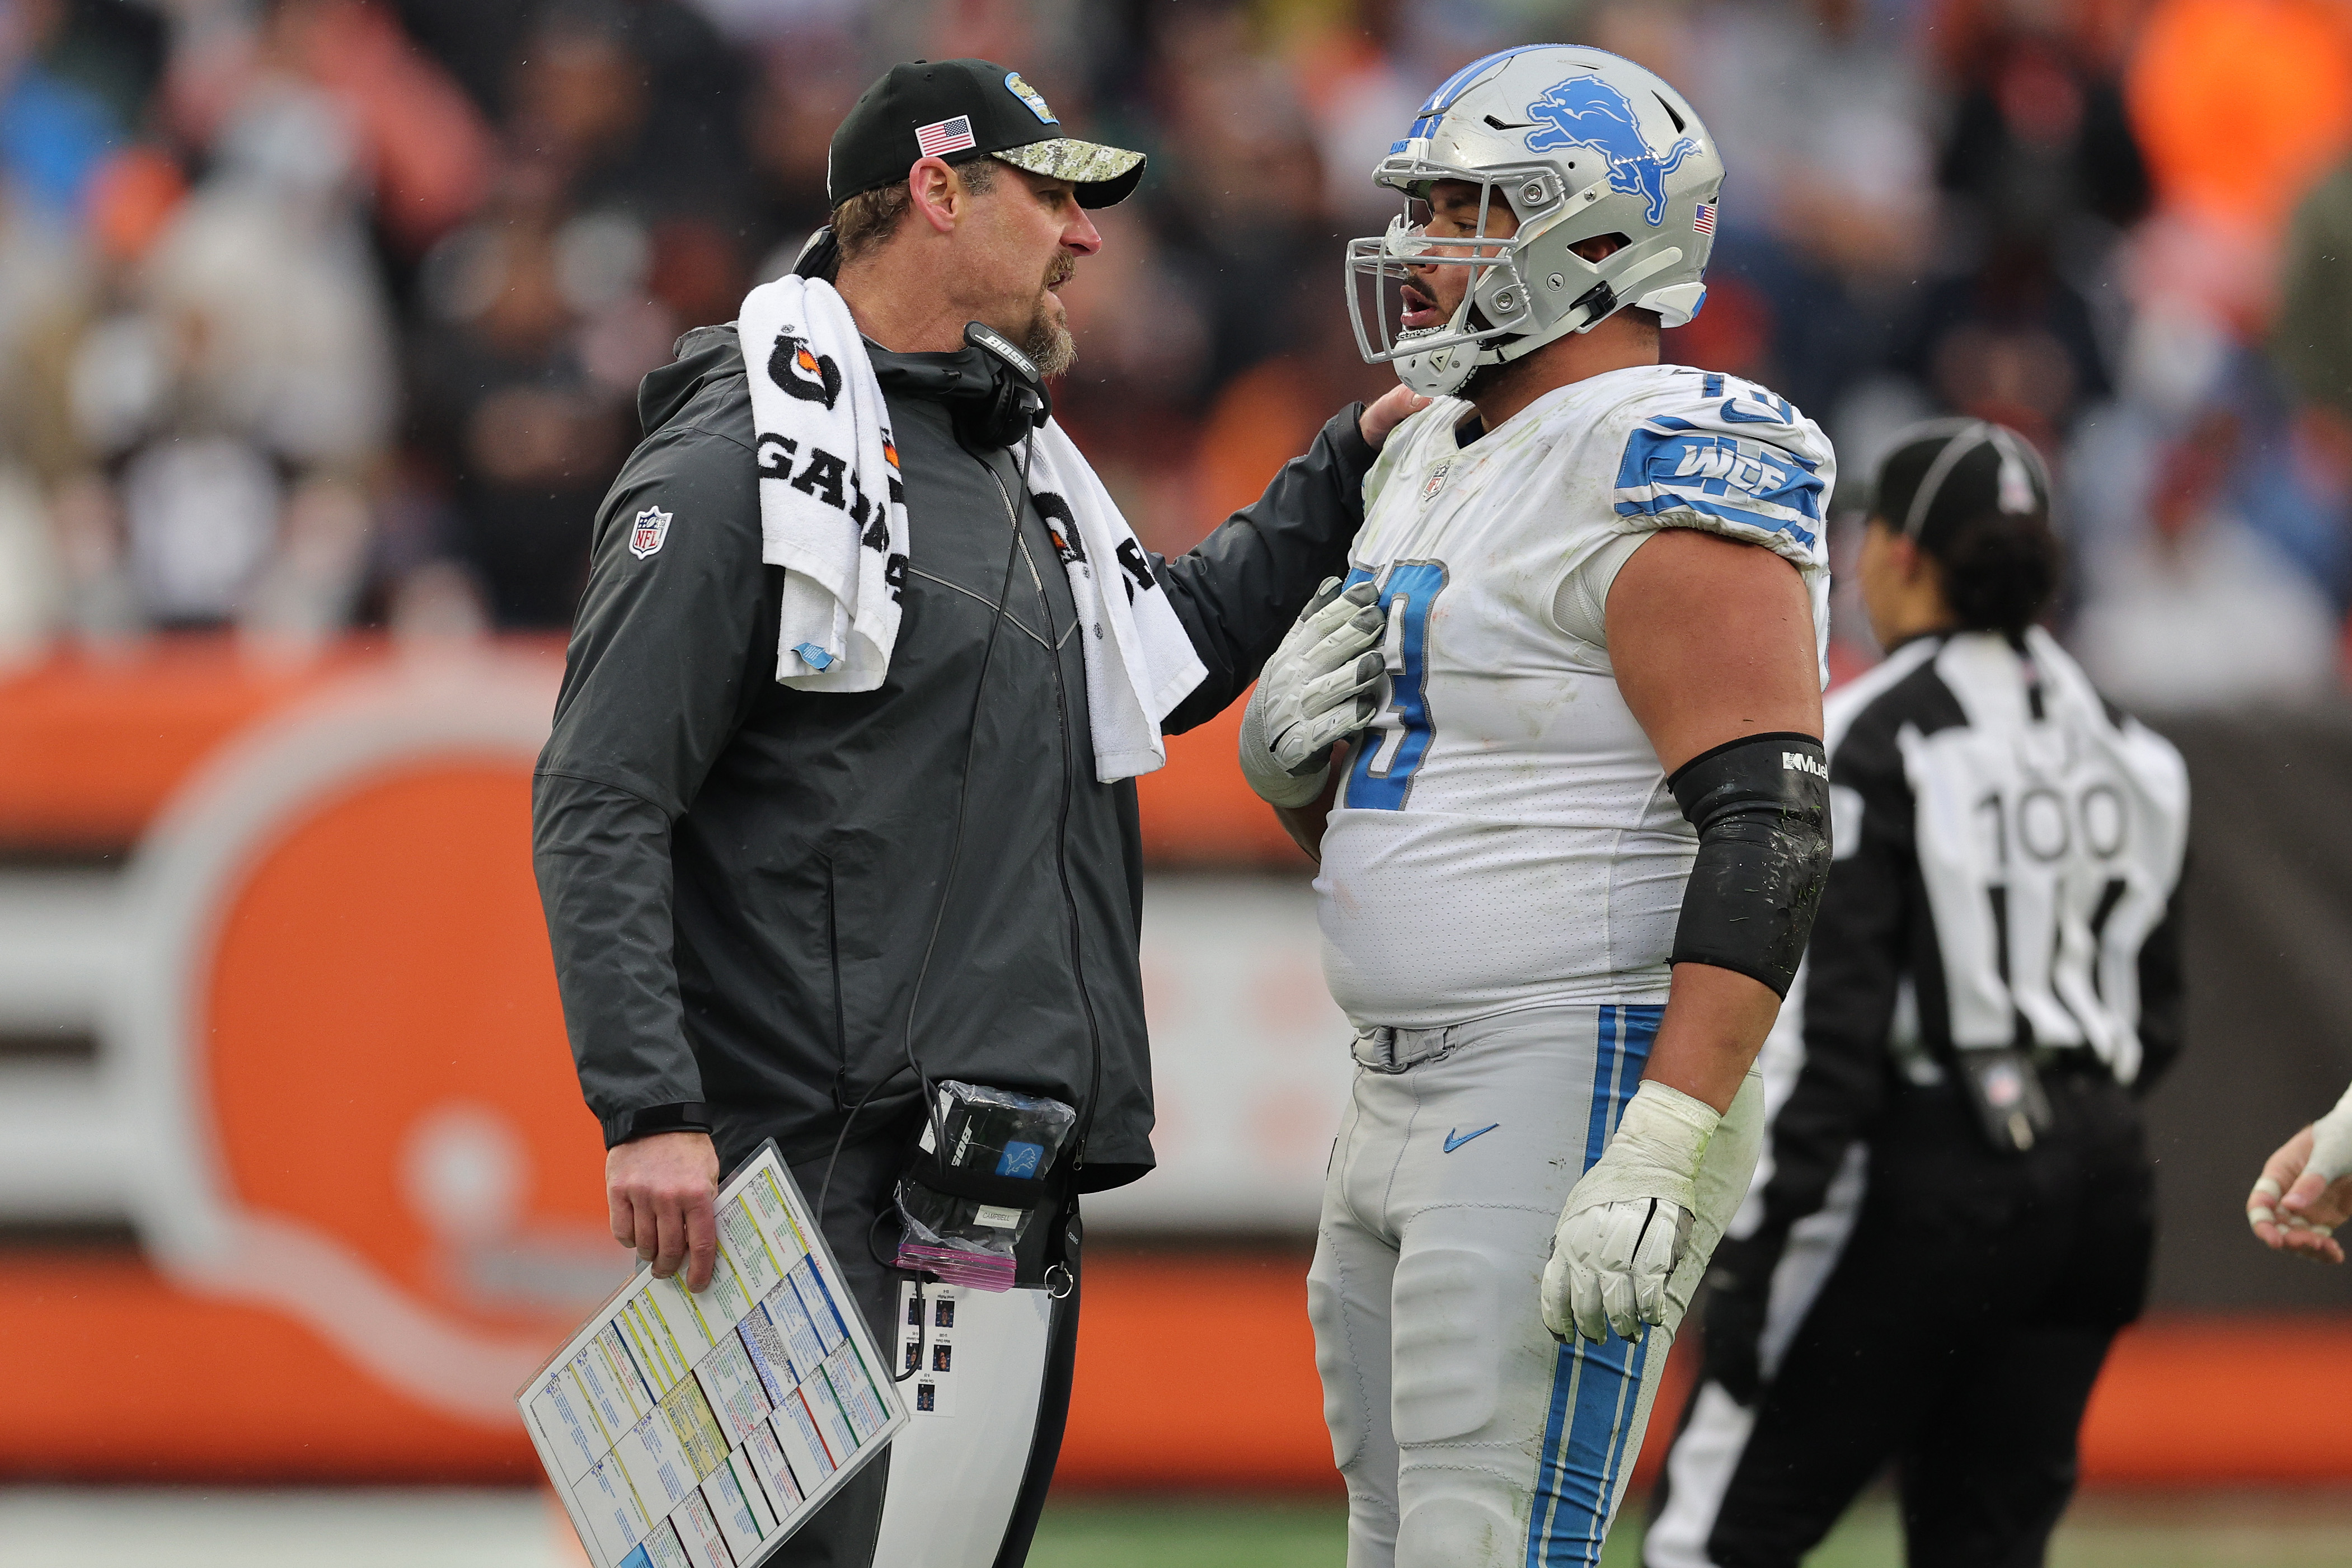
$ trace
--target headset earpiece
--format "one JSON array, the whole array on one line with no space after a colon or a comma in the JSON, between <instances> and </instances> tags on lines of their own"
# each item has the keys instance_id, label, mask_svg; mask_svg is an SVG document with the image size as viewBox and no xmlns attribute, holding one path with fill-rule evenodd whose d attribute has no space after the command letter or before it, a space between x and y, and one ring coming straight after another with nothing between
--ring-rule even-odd
<instances>
[{"instance_id":1,"label":"headset earpiece","mask_svg":"<svg viewBox=\"0 0 2352 1568\"><path fill-rule=\"evenodd\" d=\"M992 367L993 389L983 412L973 421L974 434L989 446L1013 447L1051 417L1051 395L1034 362L1002 335L981 322L968 322L963 335L967 345L982 350Z\"/></svg>"},{"instance_id":2,"label":"headset earpiece","mask_svg":"<svg viewBox=\"0 0 2352 1568\"><path fill-rule=\"evenodd\" d=\"M834 230L828 224L811 235L797 256L791 270L793 275L832 282L836 277L841 254Z\"/></svg>"}]
</instances>

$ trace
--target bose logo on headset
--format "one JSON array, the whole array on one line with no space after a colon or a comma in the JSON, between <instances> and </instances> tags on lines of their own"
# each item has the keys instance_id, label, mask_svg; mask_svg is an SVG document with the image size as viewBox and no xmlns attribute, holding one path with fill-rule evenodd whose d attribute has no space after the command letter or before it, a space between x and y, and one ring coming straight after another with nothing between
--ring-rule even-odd
<instances>
[{"instance_id":1,"label":"bose logo on headset","mask_svg":"<svg viewBox=\"0 0 2352 1568\"><path fill-rule=\"evenodd\" d=\"M1040 377L1034 363L996 331L982 323L971 322L966 329L967 341L976 342L1000 356L1026 379L1034 382Z\"/></svg>"}]
</instances>

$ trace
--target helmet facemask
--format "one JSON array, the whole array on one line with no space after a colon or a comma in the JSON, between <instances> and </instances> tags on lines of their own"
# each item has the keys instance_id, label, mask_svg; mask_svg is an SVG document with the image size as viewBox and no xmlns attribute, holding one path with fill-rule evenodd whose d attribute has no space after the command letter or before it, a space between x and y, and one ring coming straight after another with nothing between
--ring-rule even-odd
<instances>
[{"instance_id":1,"label":"helmet facemask","mask_svg":"<svg viewBox=\"0 0 2352 1568\"><path fill-rule=\"evenodd\" d=\"M1409 147L1385 160L1374 178L1403 194L1406 206L1382 236L1355 238L1348 245L1349 305L1360 351L1368 363L1394 363L1404 383L1428 396L1458 391L1479 365L1509 362L1570 332L1588 331L1628 302L1637 283L1682 261L1684 249L1651 238L1622 246L1596 264L1575 253L1570 246L1601 237L1570 221L1607 191L1603 184L1570 194L1557 172L1543 164L1476 170L1426 162ZM1402 287L1410 284L1428 291L1412 269L1430 266L1466 268L1470 281L1449 320L1438 326L1411 330L1402 327ZM1434 237L1428 235L1429 193L1439 181L1457 181L1478 187L1478 217L1474 234ZM1497 212L1517 218L1516 231L1498 234Z\"/></svg>"},{"instance_id":2,"label":"helmet facemask","mask_svg":"<svg viewBox=\"0 0 2352 1568\"><path fill-rule=\"evenodd\" d=\"M1514 317L1523 313L1527 293L1517 266L1516 233L1504 233L1496 219L1517 216L1495 181L1468 176L1479 188L1476 222L1470 235L1431 237L1431 192L1439 178L1462 178L1461 173L1447 171L1431 177L1383 181L1403 193L1403 208L1381 236L1352 239L1347 250L1350 317L1360 350L1368 363L1395 363L1406 383L1433 395L1459 387L1479 357L1478 347L1512 334ZM1405 288L1436 298L1429 278L1415 273L1428 268L1465 269L1469 276L1460 300L1443 324L1412 329L1403 326ZM1542 172L1536 171L1527 183L1539 195Z\"/></svg>"}]
</instances>

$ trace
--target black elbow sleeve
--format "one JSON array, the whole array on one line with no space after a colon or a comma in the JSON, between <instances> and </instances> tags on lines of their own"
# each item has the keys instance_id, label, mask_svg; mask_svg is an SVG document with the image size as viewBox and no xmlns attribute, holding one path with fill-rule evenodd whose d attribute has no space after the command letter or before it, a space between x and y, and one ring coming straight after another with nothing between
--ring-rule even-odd
<instances>
[{"instance_id":1,"label":"black elbow sleeve","mask_svg":"<svg viewBox=\"0 0 2352 1568\"><path fill-rule=\"evenodd\" d=\"M1820 740L1795 732L1769 732L1742 738L1704 752L1677 770L1667 783L1684 815L1699 832L1699 850L1686 886L1671 963L1704 963L1748 974L1785 997L1804 952L1832 858L1827 763Z\"/></svg>"}]
</instances>

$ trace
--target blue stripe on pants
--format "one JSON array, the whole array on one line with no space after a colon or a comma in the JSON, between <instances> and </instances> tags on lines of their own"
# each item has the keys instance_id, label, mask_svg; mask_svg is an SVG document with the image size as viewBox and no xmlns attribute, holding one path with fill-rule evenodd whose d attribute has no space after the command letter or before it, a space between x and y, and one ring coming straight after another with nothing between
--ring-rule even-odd
<instances>
[{"instance_id":1,"label":"blue stripe on pants","mask_svg":"<svg viewBox=\"0 0 2352 1568\"><path fill-rule=\"evenodd\" d=\"M1573 1335L1559 1347L1528 1541L1527 1568L1598 1564L1608 1512L1631 1436L1632 1417L1646 1365L1648 1338L1628 1342L1612 1331L1597 1345ZM1597 1163L1638 1084L1664 1009L1659 1006L1608 1006L1599 1009L1598 1044L1584 1169Z\"/></svg>"}]
</instances>

